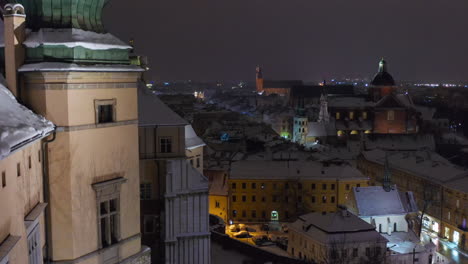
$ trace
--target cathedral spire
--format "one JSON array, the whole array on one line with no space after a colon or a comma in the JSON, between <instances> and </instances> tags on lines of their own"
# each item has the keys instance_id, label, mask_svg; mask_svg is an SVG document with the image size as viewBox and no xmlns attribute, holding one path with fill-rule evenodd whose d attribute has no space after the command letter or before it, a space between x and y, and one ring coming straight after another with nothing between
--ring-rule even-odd
<instances>
[{"instance_id":1,"label":"cathedral spire","mask_svg":"<svg viewBox=\"0 0 468 264\"><path fill-rule=\"evenodd\" d=\"M383 185L383 189L387 192L389 192L391 189L391 173L388 158L388 153L386 153L385 156L384 172Z\"/></svg>"}]
</instances>

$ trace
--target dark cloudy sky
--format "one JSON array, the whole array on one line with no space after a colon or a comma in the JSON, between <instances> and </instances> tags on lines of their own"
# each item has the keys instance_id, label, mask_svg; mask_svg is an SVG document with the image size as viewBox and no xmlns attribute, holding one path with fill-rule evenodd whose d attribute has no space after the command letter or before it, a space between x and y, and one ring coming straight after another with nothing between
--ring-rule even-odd
<instances>
[{"instance_id":1,"label":"dark cloudy sky","mask_svg":"<svg viewBox=\"0 0 468 264\"><path fill-rule=\"evenodd\" d=\"M159 80L253 80L255 73L255 64L263 65L265 78L316 80L345 77L370 77L376 72L379 58L384 56L389 63L389 70L397 80L424 80L436 82L468 80L468 0L247 0L111 0L105 11L104 19L108 30L125 41L131 37L135 38L138 53L149 56L151 65L150 75Z\"/></svg>"}]
</instances>

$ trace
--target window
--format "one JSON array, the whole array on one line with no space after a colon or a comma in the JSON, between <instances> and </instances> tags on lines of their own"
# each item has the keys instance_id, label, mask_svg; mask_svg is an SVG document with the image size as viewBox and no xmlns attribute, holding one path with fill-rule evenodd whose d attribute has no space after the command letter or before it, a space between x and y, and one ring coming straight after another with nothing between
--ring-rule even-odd
<instances>
[{"instance_id":1,"label":"window","mask_svg":"<svg viewBox=\"0 0 468 264\"><path fill-rule=\"evenodd\" d=\"M236 202L236 196L234 194L232 197L232 202Z\"/></svg>"},{"instance_id":2,"label":"window","mask_svg":"<svg viewBox=\"0 0 468 264\"><path fill-rule=\"evenodd\" d=\"M242 189L246 189L246 183L242 183Z\"/></svg>"},{"instance_id":3,"label":"window","mask_svg":"<svg viewBox=\"0 0 468 264\"><path fill-rule=\"evenodd\" d=\"M360 187L362 185L358 184L357 183L357 187Z\"/></svg>"},{"instance_id":4,"label":"window","mask_svg":"<svg viewBox=\"0 0 468 264\"><path fill-rule=\"evenodd\" d=\"M246 196L244 195L242 195L242 202L246 202Z\"/></svg>"},{"instance_id":5,"label":"window","mask_svg":"<svg viewBox=\"0 0 468 264\"><path fill-rule=\"evenodd\" d=\"M5 188L6 186L6 173L4 170L2 173L2 178L1 181L2 179L1 185L2 183L2 188Z\"/></svg>"},{"instance_id":6,"label":"window","mask_svg":"<svg viewBox=\"0 0 468 264\"><path fill-rule=\"evenodd\" d=\"M196 160L196 167L199 168L200 168L200 158L197 157Z\"/></svg>"},{"instance_id":7,"label":"window","mask_svg":"<svg viewBox=\"0 0 468 264\"><path fill-rule=\"evenodd\" d=\"M266 212L264 211L262 211L262 218L266 218Z\"/></svg>"},{"instance_id":8,"label":"window","mask_svg":"<svg viewBox=\"0 0 468 264\"><path fill-rule=\"evenodd\" d=\"M21 170L20 163L17 163L17 176L20 177L21 175Z\"/></svg>"},{"instance_id":9,"label":"window","mask_svg":"<svg viewBox=\"0 0 468 264\"><path fill-rule=\"evenodd\" d=\"M336 120L340 120L341 114L340 116L340 112L336 112L335 116Z\"/></svg>"},{"instance_id":10,"label":"window","mask_svg":"<svg viewBox=\"0 0 468 264\"><path fill-rule=\"evenodd\" d=\"M456 203L456 207L459 208L459 200L457 198Z\"/></svg>"},{"instance_id":11,"label":"window","mask_svg":"<svg viewBox=\"0 0 468 264\"><path fill-rule=\"evenodd\" d=\"M266 202L266 197L264 195L261 200L262 202Z\"/></svg>"},{"instance_id":12,"label":"window","mask_svg":"<svg viewBox=\"0 0 468 264\"><path fill-rule=\"evenodd\" d=\"M302 184L300 183L298 183L298 189L301 190L302 190Z\"/></svg>"},{"instance_id":13,"label":"window","mask_svg":"<svg viewBox=\"0 0 468 264\"><path fill-rule=\"evenodd\" d=\"M144 229L144 233L155 233L156 229L156 225L157 225L156 221L156 217L152 215L144 215L144 223L143 221Z\"/></svg>"},{"instance_id":14,"label":"window","mask_svg":"<svg viewBox=\"0 0 468 264\"><path fill-rule=\"evenodd\" d=\"M370 255L370 248L368 247L366 247L365 252L366 250L365 255L368 257L370 257L371 253Z\"/></svg>"},{"instance_id":15,"label":"window","mask_svg":"<svg viewBox=\"0 0 468 264\"><path fill-rule=\"evenodd\" d=\"M351 256L355 257L353 258L358 257L358 248L353 248L353 255Z\"/></svg>"},{"instance_id":16,"label":"window","mask_svg":"<svg viewBox=\"0 0 468 264\"><path fill-rule=\"evenodd\" d=\"M193 159L190 159L190 164L193 168L194 162L193 164Z\"/></svg>"},{"instance_id":17,"label":"window","mask_svg":"<svg viewBox=\"0 0 468 264\"><path fill-rule=\"evenodd\" d=\"M341 258L344 259L346 259L348 254L348 253L347 249L342 249L342 254Z\"/></svg>"},{"instance_id":18,"label":"window","mask_svg":"<svg viewBox=\"0 0 468 264\"><path fill-rule=\"evenodd\" d=\"M220 202L219 201L215 201L215 208L220 208Z\"/></svg>"},{"instance_id":19,"label":"window","mask_svg":"<svg viewBox=\"0 0 468 264\"><path fill-rule=\"evenodd\" d=\"M236 189L236 183L232 183L231 186L232 189Z\"/></svg>"},{"instance_id":20,"label":"window","mask_svg":"<svg viewBox=\"0 0 468 264\"><path fill-rule=\"evenodd\" d=\"M242 213L242 217L246 217L246 210L243 210Z\"/></svg>"},{"instance_id":21,"label":"window","mask_svg":"<svg viewBox=\"0 0 468 264\"><path fill-rule=\"evenodd\" d=\"M381 248L380 247L376 247L375 249L376 251L376 255L379 256L380 256L381 252Z\"/></svg>"},{"instance_id":22,"label":"window","mask_svg":"<svg viewBox=\"0 0 468 264\"><path fill-rule=\"evenodd\" d=\"M387 113L387 120L389 121L393 121L395 118L395 114L394 110L388 110Z\"/></svg>"},{"instance_id":23,"label":"window","mask_svg":"<svg viewBox=\"0 0 468 264\"><path fill-rule=\"evenodd\" d=\"M326 196L322 196L322 203L326 203L327 201L327 197Z\"/></svg>"},{"instance_id":24,"label":"window","mask_svg":"<svg viewBox=\"0 0 468 264\"><path fill-rule=\"evenodd\" d=\"M335 197L333 196L331 196L331 203L335 203Z\"/></svg>"},{"instance_id":25,"label":"window","mask_svg":"<svg viewBox=\"0 0 468 264\"><path fill-rule=\"evenodd\" d=\"M172 137L160 137L160 152L163 153L171 153L172 151Z\"/></svg>"},{"instance_id":26,"label":"window","mask_svg":"<svg viewBox=\"0 0 468 264\"><path fill-rule=\"evenodd\" d=\"M316 202L316 200L315 196L312 196L311 198L311 202L314 203Z\"/></svg>"},{"instance_id":27,"label":"window","mask_svg":"<svg viewBox=\"0 0 468 264\"><path fill-rule=\"evenodd\" d=\"M326 190L327 189L327 185L326 184L322 184L322 190Z\"/></svg>"},{"instance_id":28,"label":"window","mask_svg":"<svg viewBox=\"0 0 468 264\"><path fill-rule=\"evenodd\" d=\"M100 236L101 240L100 240L102 247L106 247L118 242L118 236L119 218L118 220L119 214L119 198L115 199L111 199L106 201L101 201L99 207L100 231Z\"/></svg>"},{"instance_id":29,"label":"window","mask_svg":"<svg viewBox=\"0 0 468 264\"><path fill-rule=\"evenodd\" d=\"M234 218L237 217L237 210L233 210L232 213L232 215Z\"/></svg>"},{"instance_id":30,"label":"window","mask_svg":"<svg viewBox=\"0 0 468 264\"><path fill-rule=\"evenodd\" d=\"M365 111L363 112L362 113L362 118L365 120L367 120L368 116L367 112Z\"/></svg>"},{"instance_id":31,"label":"window","mask_svg":"<svg viewBox=\"0 0 468 264\"><path fill-rule=\"evenodd\" d=\"M256 183L252 183L251 186L252 189L256 189Z\"/></svg>"},{"instance_id":32,"label":"window","mask_svg":"<svg viewBox=\"0 0 468 264\"><path fill-rule=\"evenodd\" d=\"M354 113L355 112L351 111L349 113L349 119L352 120L354 119Z\"/></svg>"},{"instance_id":33,"label":"window","mask_svg":"<svg viewBox=\"0 0 468 264\"><path fill-rule=\"evenodd\" d=\"M115 122L115 109L116 101L115 99L112 99L108 100L96 100L94 101L95 105L96 117L95 116L96 122L97 124Z\"/></svg>"},{"instance_id":34,"label":"window","mask_svg":"<svg viewBox=\"0 0 468 264\"><path fill-rule=\"evenodd\" d=\"M346 184L346 190L350 190L350 185L348 184Z\"/></svg>"},{"instance_id":35,"label":"window","mask_svg":"<svg viewBox=\"0 0 468 264\"><path fill-rule=\"evenodd\" d=\"M448 220L450 220L451 216L450 211L448 213Z\"/></svg>"},{"instance_id":36,"label":"window","mask_svg":"<svg viewBox=\"0 0 468 264\"><path fill-rule=\"evenodd\" d=\"M31 160L31 156L28 156L28 168L31 169L32 165Z\"/></svg>"},{"instance_id":37,"label":"window","mask_svg":"<svg viewBox=\"0 0 468 264\"><path fill-rule=\"evenodd\" d=\"M39 150L38 153L38 162L41 162L41 150Z\"/></svg>"},{"instance_id":38,"label":"window","mask_svg":"<svg viewBox=\"0 0 468 264\"><path fill-rule=\"evenodd\" d=\"M152 198L152 184L150 183L141 183L140 186L140 199L143 200L148 200Z\"/></svg>"},{"instance_id":39,"label":"window","mask_svg":"<svg viewBox=\"0 0 468 264\"><path fill-rule=\"evenodd\" d=\"M335 190L335 184L331 184L331 190Z\"/></svg>"},{"instance_id":40,"label":"window","mask_svg":"<svg viewBox=\"0 0 468 264\"><path fill-rule=\"evenodd\" d=\"M256 211L254 210L252 210L251 215L252 218L256 218L257 216L256 215Z\"/></svg>"},{"instance_id":41,"label":"window","mask_svg":"<svg viewBox=\"0 0 468 264\"><path fill-rule=\"evenodd\" d=\"M312 184L311 187L312 190L315 190L316 188L316 184Z\"/></svg>"},{"instance_id":42,"label":"window","mask_svg":"<svg viewBox=\"0 0 468 264\"><path fill-rule=\"evenodd\" d=\"M254 194L251 198L252 202L256 202L256 197Z\"/></svg>"}]
</instances>

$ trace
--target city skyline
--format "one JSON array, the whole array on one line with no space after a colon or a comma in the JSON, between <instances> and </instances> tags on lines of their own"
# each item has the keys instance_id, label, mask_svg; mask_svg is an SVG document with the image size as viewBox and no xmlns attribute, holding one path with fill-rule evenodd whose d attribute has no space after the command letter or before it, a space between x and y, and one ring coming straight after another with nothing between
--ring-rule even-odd
<instances>
[{"instance_id":1,"label":"city skyline","mask_svg":"<svg viewBox=\"0 0 468 264\"><path fill-rule=\"evenodd\" d=\"M144 9L121 0L115 0L105 9L104 20L109 31L124 40L134 38L137 53L148 55L150 62L149 77L156 80L253 80L255 75L255 65L262 65L268 78L281 79L318 80L347 77L352 78L372 78L376 70L376 65L382 56L389 62L389 71L395 75L396 80L439 82L461 82L467 80L464 63L468 58L468 53L464 52L468 39L464 28L468 21L462 14L468 7L468 3L459 1L449 3L432 0L407 2L393 1L376 2L367 0L348 2L329 1L325 2L283 1L276 0L267 2L255 1L218 2L207 0L202 3L176 2L149 2ZM136 21L144 27L136 31L129 21ZM123 10L128 19L122 19Z\"/></svg>"}]
</instances>

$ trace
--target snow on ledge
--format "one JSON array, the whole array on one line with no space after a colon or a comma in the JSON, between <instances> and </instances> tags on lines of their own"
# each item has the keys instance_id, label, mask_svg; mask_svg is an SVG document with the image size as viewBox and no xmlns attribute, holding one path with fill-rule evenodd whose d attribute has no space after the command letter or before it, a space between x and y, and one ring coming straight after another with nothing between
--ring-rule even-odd
<instances>
[{"instance_id":1,"label":"snow on ledge","mask_svg":"<svg viewBox=\"0 0 468 264\"><path fill-rule=\"evenodd\" d=\"M107 65L100 64L94 65L81 65L73 63L51 62L43 62L39 63L25 64L18 69L19 72L33 72L37 71L44 72L50 71L55 72L70 71L93 72L141 72L145 70L139 66L133 65L115 65L111 64Z\"/></svg>"},{"instance_id":2,"label":"snow on ledge","mask_svg":"<svg viewBox=\"0 0 468 264\"><path fill-rule=\"evenodd\" d=\"M18 103L16 99L8 89L4 85L0 84L0 160L2 160L18 147L29 142L31 140L42 138L54 130L54 126L52 123L41 116L37 115L24 106Z\"/></svg>"},{"instance_id":3,"label":"snow on ledge","mask_svg":"<svg viewBox=\"0 0 468 264\"><path fill-rule=\"evenodd\" d=\"M126 44L108 32L104 34L72 28L62 29L43 28L36 32L30 32L23 43L27 48L36 48L40 46L57 46L62 45L71 48L78 47L78 46L89 49L96 50L121 49L131 49L132 47Z\"/></svg>"}]
</instances>

